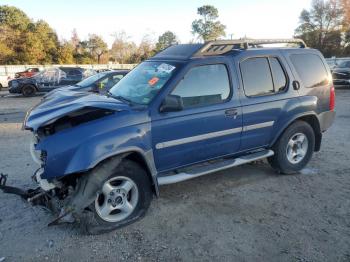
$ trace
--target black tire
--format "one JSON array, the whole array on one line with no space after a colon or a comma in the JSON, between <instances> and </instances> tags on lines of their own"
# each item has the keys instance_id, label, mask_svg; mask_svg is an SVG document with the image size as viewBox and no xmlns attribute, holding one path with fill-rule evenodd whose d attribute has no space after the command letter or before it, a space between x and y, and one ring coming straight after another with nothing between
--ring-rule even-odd
<instances>
[{"instance_id":1,"label":"black tire","mask_svg":"<svg viewBox=\"0 0 350 262\"><path fill-rule=\"evenodd\" d=\"M121 176L126 177L132 180L136 185L138 189L138 201L135 208L129 216L122 220L118 222L108 222L101 218L98 214L95 207L95 200L88 208L93 212L88 212L81 218L83 219L82 223L84 231L89 234L100 234L108 232L123 227L132 223L142 218L145 214L150 205L153 196L152 191L150 180L147 173L139 164L135 162L130 160L124 159L113 171L108 178L102 181L100 187L102 189L104 183L112 178ZM100 167L105 169L110 170L110 167L104 166ZM112 163L106 163L109 164L114 164Z\"/></svg>"},{"instance_id":2,"label":"black tire","mask_svg":"<svg viewBox=\"0 0 350 262\"><path fill-rule=\"evenodd\" d=\"M23 96L25 97L29 97L35 95L36 91L36 90L35 86L31 85L27 85L23 86L23 87L21 91Z\"/></svg>"},{"instance_id":3,"label":"black tire","mask_svg":"<svg viewBox=\"0 0 350 262\"><path fill-rule=\"evenodd\" d=\"M310 160L313 154L315 146L315 136L313 128L307 123L303 121L296 121L287 128L276 142L273 147L274 155L268 158L268 161L273 168L278 172L282 174L295 174L306 166ZM294 136L300 133L306 136L308 144L308 147L305 155L299 163L293 163L288 160L287 153L287 149L290 139Z\"/></svg>"}]
</instances>

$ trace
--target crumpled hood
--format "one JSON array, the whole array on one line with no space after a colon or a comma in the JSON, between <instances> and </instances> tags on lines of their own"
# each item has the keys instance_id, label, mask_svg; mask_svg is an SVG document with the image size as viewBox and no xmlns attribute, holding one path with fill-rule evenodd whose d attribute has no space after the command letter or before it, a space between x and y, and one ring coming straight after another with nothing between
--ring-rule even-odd
<instances>
[{"instance_id":1,"label":"crumpled hood","mask_svg":"<svg viewBox=\"0 0 350 262\"><path fill-rule=\"evenodd\" d=\"M129 110L130 106L116 99L110 97L94 94L84 92L80 92L68 91L65 90L64 92L60 92L60 95L55 96L44 99L38 104L30 110L28 111L25 119L23 124L23 128L32 130L36 131L39 127L49 122L64 116L70 113L86 107L95 108L107 109L117 111Z\"/></svg>"},{"instance_id":2,"label":"crumpled hood","mask_svg":"<svg viewBox=\"0 0 350 262\"><path fill-rule=\"evenodd\" d=\"M61 96L66 96L67 91L74 91L78 92L85 91L87 92L91 89L89 88L84 88L72 85L66 85L68 86L63 86L55 89L51 91L43 96L43 99L51 98Z\"/></svg>"}]
</instances>

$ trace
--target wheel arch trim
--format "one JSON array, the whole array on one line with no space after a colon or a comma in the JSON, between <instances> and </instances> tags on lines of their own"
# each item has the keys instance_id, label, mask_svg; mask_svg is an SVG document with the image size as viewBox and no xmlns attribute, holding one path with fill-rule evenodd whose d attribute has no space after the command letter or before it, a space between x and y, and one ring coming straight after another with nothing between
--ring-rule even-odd
<instances>
[{"instance_id":1,"label":"wheel arch trim","mask_svg":"<svg viewBox=\"0 0 350 262\"><path fill-rule=\"evenodd\" d=\"M153 150L151 149L147 151L142 150L141 148L132 146L133 147L129 147L122 149L121 149L103 157L103 158L97 160L90 168L91 169L95 168L98 165L104 161L117 156L122 156L122 159L127 158L131 155L133 154L137 154L143 161L142 166L146 168L147 173L152 182L155 194L158 198L159 194L159 189L157 177L157 171L155 166L153 154Z\"/></svg>"},{"instance_id":2,"label":"wheel arch trim","mask_svg":"<svg viewBox=\"0 0 350 262\"><path fill-rule=\"evenodd\" d=\"M308 112L306 112L299 114L295 116L291 119L283 124L283 126L278 130L277 134L271 142L269 147L272 147L281 136L284 131L293 123L298 120L304 121L308 123L313 129L315 133L315 146L314 151L319 151L320 149L322 137L319 120L316 113L312 111ZM306 117L311 117L315 120L316 126L313 124L306 121L305 120Z\"/></svg>"}]
</instances>

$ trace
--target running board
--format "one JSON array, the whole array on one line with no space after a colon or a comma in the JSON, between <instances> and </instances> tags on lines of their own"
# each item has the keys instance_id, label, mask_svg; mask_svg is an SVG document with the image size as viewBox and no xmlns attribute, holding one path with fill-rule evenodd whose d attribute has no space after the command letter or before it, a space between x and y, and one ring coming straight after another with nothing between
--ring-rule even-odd
<instances>
[{"instance_id":1,"label":"running board","mask_svg":"<svg viewBox=\"0 0 350 262\"><path fill-rule=\"evenodd\" d=\"M256 152L233 159L224 160L220 162L213 164L202 166L197 167L187 171L188 172L182 172L172 175L165 176L161 177L158 177L158 185L164 185L176 183L184 181L191 179L211 173L216 172L233 167L245 164L254 161L268 157L269 157L275 154L272 150L264 150L262 151Z\"/></svg>"}]
</instances>

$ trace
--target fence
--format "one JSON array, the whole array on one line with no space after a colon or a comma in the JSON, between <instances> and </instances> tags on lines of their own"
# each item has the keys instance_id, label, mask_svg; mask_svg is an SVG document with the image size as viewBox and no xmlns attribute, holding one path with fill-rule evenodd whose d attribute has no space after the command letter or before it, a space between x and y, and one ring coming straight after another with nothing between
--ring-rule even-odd
<instances>
[{"instance_id":1,"label":"fence","mask_svg":"<svg viewBox=\"0 0 350 262\"><path fill-rule=\"evenodd\" d=\"M18 72L24 71L28 68L38 68L41 70L48 68L55 67L81 67L81 68L98 70L101 69L131 69L135 67L135 64L88 64L81 65L76 64L72 65L0 65L0 76L4 76L13 78L15 73Z\"/></svg>"}]
</instances>

